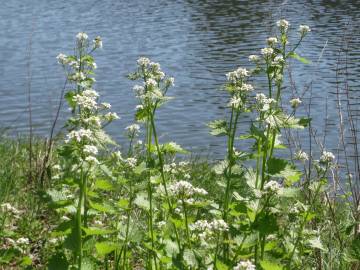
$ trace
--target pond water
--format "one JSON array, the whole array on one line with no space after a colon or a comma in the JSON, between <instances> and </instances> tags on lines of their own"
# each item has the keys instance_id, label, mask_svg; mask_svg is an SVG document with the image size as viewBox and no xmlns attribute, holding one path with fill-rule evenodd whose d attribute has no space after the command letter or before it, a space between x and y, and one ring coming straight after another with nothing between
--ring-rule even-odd
<instances>
[{"instance_id":1,"label":"pond water","mask_svg":"<svg viewBox=\"0 0 360 270\"><path fill-rule=\"evenodd\" d=\"M224 155L224 139L209 136L206 122L224 117L227 100L226 94L220 90L225 81L225 74L239 66L249 66L248 55L256 53L265 45L265 38L275 31L274 24L279 18L287 18L293 27L295 40L298 24L307 24L313 29L297 53L313 61L308 65L294 62L291 68L291 77L296 83L283 89L289 99L308 88L302 97L307 104L311 95L313 123L319 137L326 135L325 145L330 149L336 149L338 142L337 124L338 120L336 96L336 74L339 50L344 44L344 34L347 39L347 81L351 88L352 98L356 100L356 92L359 86L360 57L359 34L360 1L327 1L323 0L301 1L293 0L287 1L193 0L102 0L61 1L53 0L9 0L3 2L0 11L0 27L2 35L0 43L0 96L1 100L0 127L9 128L12 133L28 133L28 101L29 73L31 77L31 92L34 133L47 136L53 118L64 81L63 73L55 58L59 52L70 54L74 45L75 35L82 30L91 36L102 35L104 48L95 55L98 66L96 89L102 94L102 100L112 103L112 110L118 113L122 119L112 124L108 131L120 143L124 142L124 128L132 122L136 103L132 90L133 82L127 80L126 75L134 70L138 56L146 56L161 64L164 71L175 77L175 87L168 93L176 98L159 110L158 120L161 141L173 140L194 152L216 156ZM65 106L60 115L59 129L67 115ZM246 129L249 121L245 116L240 127ZM255 87L260 91L266 91L259 82Z\"/></svg>"}]
</instances>

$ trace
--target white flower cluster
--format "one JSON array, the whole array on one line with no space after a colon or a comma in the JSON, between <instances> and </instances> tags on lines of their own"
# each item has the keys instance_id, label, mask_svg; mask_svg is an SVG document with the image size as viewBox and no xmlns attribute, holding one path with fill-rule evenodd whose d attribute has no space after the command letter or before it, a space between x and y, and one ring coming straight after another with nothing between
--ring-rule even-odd
<instances>
[{"instance_id":1,"label":"white flower cluster","mask_svg":"<svg viewBox=\"0 0 360 270\"><path fill-rule=\"evenodd\" d=\"M86 41L88 39L88 35L87 34L83 32L79 32L76 36L77 40L81 42Z\"/></svg>"},{"instance_id":2,"label":"white flower cluster","mask_svg":"<svg viewBox=\"0 0 360 270\"><path fill-rule=\"evenodd\" d=\"M99 95L95 90L91 89L86 89L88 90L85 90L79 94L78 94L73 97L73 101L77 103L81 108L92 110L97 109L98 107L97 101L96 101L99 96Z\"/></svg>"},{"instance_id":3,"label":"white flower cluster","mask_svg":"<svg viewBox=\"0 0 360 270\"><path fill-rule=\"evenodd\" d=\"M281 31L286 32L288 29L290 25L290 24L287 20L283 19L278 21L277 20L277 25L280 29Z\"/></svg>"},{"instance_id":4,"label":"white flower cluster","mask_svg":"<svg viewBox=\"0 0 360 270\"><path fill-rule=\"evenodd\" d=\"M281 185L276 181L272 180L268 182L264 185L264 190L269 191L274 193L278 193L280 191L281 187Z\"/></svg>"},{"instance_id":5,"label":"white flower cluster","mask_svg":"<svg viewBox=\"0 0 360 270\"><path fill-rule=\"evenodd\" d=\"M96 50L98 48L101 49L103 47L102 40L100 36L97 36L93 41L93 46Z\"/></svg>"},{"instance_id":6,"label":"white flower cluster","mask_svg":"<svg viewBox=\"0 0 360 270\"><path fill-rule=\"evenodd\" d=\"M269 37L267 40L268 45L272 47L273 46L277 43L278 43L278 39L275 37Z\"/></svg>"},{"instance_id":7,"label":"white flower cluster","mask_svg":"<svg viewBox=\"0 0 360 270\"><path fill-rule=\"evenodd\" d=\"M242 103L242 99L239 97L234 96L232 97L231 98L229 102L228 105L230 107L234 106L232 107L238 108Z\"/></svg>"},{"instance_id":8,"label":"white flower cluster","mask_svg":"<svg viewBox=\"0 0 360 270\"><path fill-rule=\"evenodd\" d=\"M196 195L206 195L208 194L207 191L201 188L197 188L187 181L181 180L170 185L168 188L169 194L170 192L173 196L177 196L190 197Z\"/></svg>"},{"instance_id":9,"label":"white flower cluster","mask_svg":"<svg viewBox=\"0 0 360 270\"><path fill-rule=\"evenodd\" d=\"M74 130L67 134L67 139L66 137L65 143L69 143L71 141L75 140L76 142L80 142L85 139L91 140L93 135L93 133L90 129L86 129L82 128L78 130Z\"/></svg>"},{"instance_id":10,"label":"white flower cluster","mask_svg":"<svg viewBox=\"0 0 360 270\"><path fill-rule=\"evenodd\" d=\"M276 101L276 100L272 98L268 98L265 94L261 93L257 94L256 94L255 98L257 106L257 109L262 112L265 112L269 110L271 105L277 102Z\"/></svg>"},{"instance_id":11,"label":"white flower cluster","mask_svg":"<svg viewBox=\"0 0 360 270\"><path fill-rule=\"evenodd\" d=\"M295 155L295 159L302 161L303 161L303 162L308 160L309 158L307 154L308 153L303 152L305 151L299 150Z\"/></svg>"},{"instance_id":12,"label":"white flower cluster","mask_svg":"<svg viewBox=\"0 0 360 270\"><path fill-rule=\"evenodd\" d=\"M214 220L210 222L206 220L199 220L195 222L196 223L190 225L190 229L194 231L206 231L213 232L224 231L228 231L229 228L227 223L224 220L220 219L218 220L214 219Z\"/></svg>"},{"instance_id":13,"label":"white flower cluster","mask_svg":"<svg viewBox=\"0 0 360 270\"><path fill-rule=\"evenodd\" d=\"M330 163L334 161L335 160L335 156L332 152L324 151L323 151L321 156L320 158L320 162L325 163Z\"/></svg>"},{"instance_id":14,"label":"white flower cluster","mask_svg":"<svg viewBox=\"0 0 360 270\"><path fill-rule=\"evenodd\" d=\"M277 66L277 65L281 65L285 63L285 61L282 55L277 55L273 60L272 65Z\"/></svg>"},{"instance_id":15,"label":"white flower cluster","mask_svg":"<svg viewBox=\"0 0 360 270\"><path fill-rule=\"evenodd\" d=\"M98 148L96 146L90 145L85 145L84 148L84 153L91 155L97 155L98 153Z\"/></svg>"},{"instance_id":16,"label":"white flower cluster","mask_svg":"<svg viewBox=\"0 0 360 270\"><path fill-rule=\"evenodd\" d=\"M241 261L232 269L235 270L256 270L256 266L250 261L248 260L246 261Z\"/></svg>"},{"instance_id":17,"label":"white flower cluster","mask_svg":"<svg viewBox=\"0 0 360 270\"><path fill-rule=\"evenodd\" d=\"M135 167L137 163L137 159L135 158L128 158L124 160L125 164L127 164L129 167L134 168L135 168Z\"/></svg>"},{"instance_id":18,"label":"white flower cluster","mask_svg":"<svg viewBox=\"0 0 360 270\"><path fill-rule=\"evenodd\" d=\"M299 31L301 36L305 36L307 33L311 31L310 27L306 25L300 25L299 27Z\"/></svg>"},{"instance_id":19,"label":"white flower cluster","mask_svg":"<svg viewBox=\"0 0 360 270\"><path fill-rule=\"evenodd\" d=\"M303 102L298 98L293 98L295 99L291 99L290 102L291 107L295 109L296 108Z\"/></svg>"},{"instance_id":20,"label":"white flower cluster","mask_svg":"<svg viewBox=\"0 0 360 270\"><path fill-rule=\"evenodd\" d=\"M130 125L125 128L129 134L130 135L137 135L140 131L140 126L137 124L133 124L131 125Z\"/></svg>"},{"instance_id":21,"label":"white flower cluster","mask_svg":"<svg viewBox=\"0 0 360 270\"><path fill-rule=\"evenodd\" d=\"M227 80L230 82L235 83L239 80L241 80L249 76L250 75L248 70L244 68L239 67L239 68L234 71L230 72L226 74Z\"/></svg>"},{"instance_id":22,"label":"white flower cluster","mask_svg":"<svg viewBox=\"0 0 360 270\"><path fill-rule=\"evenodd\" d=\"M250 55L249 57L249 61L257 63L255 62L258 62L260 60L260 56L256 55Z\"/></svg>"},{"instance_id":23,"label":"white flower cluster","mask_svg":"<svg viewBox=\"0 0 360 270\"><path fill-rule=\"evenodd\" d=\"M271 57L274 52L274 50L275 49L271 48L266 47L266 48L261 49L261 54L266 58Z\"/></svg>"},{"instance_id":24,"label":"white flower cluster","mask_svg":"<svg viewBox=\"0 0 360 270\"><path fill-rule=\"evenodd\" d=\"M17 239L16 243L20 245L29 245L29 239L24 237L20 237L22 238Z\"/></svg>"},{"instance_id":25,"label":"white flower cluster","mask_svg":"<svg viewBox=\"0 0 360 270\"><path fill-rule=\"evenodd\" d=\"M66 55L61 53L55 58L57 59L59 64L63 64L64 65L68 63L68 60Z\"/></svg>"}]
</instances>

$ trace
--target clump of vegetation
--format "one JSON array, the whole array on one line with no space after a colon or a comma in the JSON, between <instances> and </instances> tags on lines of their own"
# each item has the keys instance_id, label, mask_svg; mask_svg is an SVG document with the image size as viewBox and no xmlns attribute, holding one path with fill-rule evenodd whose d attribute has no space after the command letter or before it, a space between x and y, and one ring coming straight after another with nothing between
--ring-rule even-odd
<instances>
[{"instance_id":1,"label":"clump of vegetation","mask_svg":"<svg viewBox=\"0 0 360 270\"><path fill-rule=\"evenodd\" d=\"M305 62L295 51L310 31L308 26L300 25L298 42L291 46L289 39L290 23L282 19L277 22L278 36L267 38L267 46L257 55L251 55L249 59L254 65L254 69L239 68L227 74L224 88L229 96L228 118L209 122L210 132L215 136L223 136L227 155L218 163L181 160L177 156L185 157L188 152L175 142L160 142L156 123L157 109L171 99L167 94L174 84L174 79L163 72L160 65L142 56L137 63L137 68L128 78L139 83L133 87L138 101L134 123L126 128L129 145L126 152L118 152L116 143L104 131L105 126L119 118L115 113L109 112L110 104L99 102L99 94L94 90L95 72L94 52L102 47L101 37L96 37L91 44L86 33L77 34L75 55L59 54L58 59L72 85L64 96L72 113L66 124L67 131L64 142L57 144L50 162L49 187L44 190L29 189L28 195L32 201L31 207L25 207L17 193L11 190L16 186L26 186L26 174L18 175L25 170L3 160L1 186L10 188L1 193L0 235L3 240L0 251L0 263L7 267L21 268L76 269L232 269L240 270L315 269L360 269L360 240L358 236L357 209L351 208L351 195L333 196L329 180L336 165L335 156L324 149L318 159L298 148L294 160L278 153L278 149L286 149L279 139L284 130L303 129L310 123L310 118L296 118L296 112L302 101L296 97L289 101L289 106L282 107L284 74L290 57ZM253 119L248 132L239 135L239 120L242 114L249 114ZM256 76L265 76L267 83L266 95L253 87ZM246 140L251 147L244 152L236 148L236 140ZM8 148L6 153L18 160L18 151ZM7 183L11 174L21 183Z\"/></svg>"}]
</instances>

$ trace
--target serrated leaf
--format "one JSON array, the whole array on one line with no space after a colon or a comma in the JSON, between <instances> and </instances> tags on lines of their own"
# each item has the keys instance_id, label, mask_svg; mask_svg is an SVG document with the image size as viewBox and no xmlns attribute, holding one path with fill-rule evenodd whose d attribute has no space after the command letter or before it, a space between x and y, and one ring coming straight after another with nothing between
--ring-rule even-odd
<instances>
[{"instance_id":1,"label":"serrated leaf","mask_svg":"<svg viewBox=\"0 0 360 270\"><path fill-rule=\"evenodd\" d=\"M109 213L113 213L115 212L114 208L110 205L105 203L102 203L102 204L90 201L89 202L91 208L101 212Z\"/></svg>"},{"instance_id":2,"label":"serrated leaf","mask_svg":"<svg viewBox=\"0 0 360 270\"><path fill-rule=\"evenodd\" d=\"M225 120L215 120L209 123L208 124L208 125L210 128L211 129L210 134L216 136L223 136L227 134L228 132L227 124Z\"/></svg>"}]
</instances>

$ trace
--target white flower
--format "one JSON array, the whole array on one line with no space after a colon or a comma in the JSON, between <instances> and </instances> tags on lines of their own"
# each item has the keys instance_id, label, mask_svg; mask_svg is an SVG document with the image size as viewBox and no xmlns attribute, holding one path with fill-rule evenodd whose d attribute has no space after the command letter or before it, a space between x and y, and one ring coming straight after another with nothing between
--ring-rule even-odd
<instances>
[{"instance_id":1,"label":"white flower","mask_svg":"<svg viewBox=\"0 0 360 270\"><path fill-rule=\"evenodd\" d=\"M69 76L69 79L73 81L80 82L84 80L85 80L86 77L83 72L77 72Z\"/></svg>"},{"instance_id":2,"label":"white flower","mask_svg":"<svg viewBox=\"0 0 360 270\"><path fill-rule=\"evenodd\" d=\"M72 140L77 140L75 141L79 142L84 139L92 139L93 133L91 130L87 129L84 129L82 128L76 131L72 131L68 134L67 135L67 139L64 141L67 143Z\"/></svg>"},{"instance_id":3,"label":"white flower","mask_svg":"<svg viewBox=\"0 0 360 270\"><path fill-rule=\"evenodd\" d=\"M303 152L305 151L299 150L295 155L295 159L302 161L303 161L303 162L308 160L309 158L307 154L308 153Z\"/></svg>"},{"instance_id":4,"label":"white flower","mask_svg":"<svg viewBox=\"0 0 360 270\"><path fill-rule=\"evenodd\" d=\"M274 59L272 63L274 65L279 65L284 63L285 62L283 56L281 55L277 55Z\"/></svg>"},{"instance_id":5,"label":"white flower","mask_svg":"<svg viewBox=\"0 0 360 270\"><path fill-rule=\"evenodd\" d=\"M246 92L250 92L254 90L254 87L250 84L243 83L240 89L241 91Z\"/></svg>"},{"instance_id":6,"label":"white flower","mask_svg":"<svg viewBox=\"0 0 360 270\"><path fill-rule=\"evenodd\" d=\"M155 81L153 78L149 78L146 82L146 86L151 87L156 87L157 85L156 79Z\"/></svg>"},{"instance_id":7,"label":"white flower","mask_svg":"<svg viewBox=\"0 0 360 270\"><path fill-rule=\"evenodd\" d=\"M277 182L273 180L270 181L264 185L264 190L270 191L276 193L281 189L281 185Z\"/></svg>"},{"instance_id":8,"label":"white flower","mask_svg":"<svg viewBox=\"0 0 360 270\"><path fill-rule=\"evenodd\" d=\"M299 31L301 35L301 36L305 36L308 32L311 32L311 30L309 26L305 25L300 25L299 27Z\"/></svg>"},{"instance_id":9,"label":"white flower","mask_svg":"<svg viewBox=\"0 0 360 270\"><path fill-rule=\"evenodd\" d=\"M98 154L98 150L96 146L90 145L85 145L84 148L84 153L92 155L96 155Z\"/></svg>"},{"instance_id":10,"label":"white flower","mask_svg":"<svg viewBox=\"0 0 360 270\"><path fill-rule=\"evenodd\" d=\"M140 126L137 124L133 124L128 126L125 128L130 134L138 134L140 130Z\"/></svg>"},{"instance_id":11,"label":"white flower","mask_svg":"<svg viewBox=\"0 0 360 270\"><path fill-rule=\"evenodd\" d=\"M277 25L280 29L282 31L286 32L288 29L290 25L291 24L287 21L283 19L278 21L277 20Z\"/></svg>"},{"instance_id":12,"label":"white flower","mask_svg":"<svg viewBox=\"0 0 360 270\"><path fill-rule=\"evenodd\" d=\"M169 77L167 80L168 85L170 86L174 86L174 81L176 80L172 77Z\"/></svg>"},{"instance_id":13,"label":"white flower","mask_svg":"<svg viewBox=\"0 0 360 270\"><path fill-rule=\"evenodd\" d=\"M159 228L161 228L165 226L166 224L166 222L164 221L159 221L161 222L157 222L159 223L157 224Z\"/></svg>"},{"instance_id":14,"label":"white flower","mask_svg":"<svg viewBox=\"0 0 360 270\"><path fill-rule=\"evenodd\" d=\"M192 231L199 231L204 232L208 234L211 234L215 232L228 231L229 228L227 223L224 220L220 219L218 220L214 219L213 221L209 222L206 220L199 220L189 226Z\"/></svg>"},{"instance_id":15,"label":"white flower","mask_svg":"<svg viewBox=\"0 0 360 270\"><path fill-rule=\"evenodd\" d=\"M138 65L143 66L145 66L149 64L150 62L150 60L149 59L145 57L142 57L137 60Z\"/></svg>"},{"instance_id":16,"label":"white flower","mask_svg":"<svg viewBox=\"0 0 360 270\"><path fill-rule=\"evenodd\" d=\"M20 245L28 245L29 243L29 239L24 237L17 239L16 243Z\"/></svg>"},{"instance_id":17,"label":"white flower","mask_svg":"<svg viewBox=\"0 0 360 270\"><path fill-rule=\"evenodd\" d=\"M128 159L124 160L127 165L132 168L134 168L136 166L137 160L136 158L126 158Z\"/></svg>"},{"instance_id":18,"label":"white flower","mask_svg":"<svg viewBox=\"0 0 360 270\"><path fill-rule=\"evenodd\" d=\"M86 40L88 39L88 35L87 34L83 32L79 32L76 36L77 40L81 42Z\"/></svg>"},{"instance_id":19,"label":"white flower","mask_svg":"<svg viewBox=\"0 0 360 270\"><path fill-rule=\"evenodd\" d=\"M291 107L295 109L296 108L303 102L298 98L295 98L290 100Z\"/></svg>"},{"instance_id":20,"label":"white flower","mask_svg":"<svg viewBox=\"0 0 360 270\"><path fill-rule=\"evenodd\" d=\"M264 112L269 110L271 105L277 102L276 101L276 100L272 98L267 98L267 96L266 95L262 93L257 93L259 94L256 94L255 98L257 105L257 109L260 111Z\"/></svg>"},{"instance_id":21,"label":"white flower","mask_svg":"<svg viewBox=\"0 0 360 270\"><path fill-rule=\"evenodd\" d=\"M249 57L249 61L254 62L256 62L260 60L260 57L257 55L250 55Z\"/></svg>"},{"instance_id":22,"label":"white flower","mask_svg":"<svg viewBox=\"0 0 360 270\"><path fill-rule=\"evenodd\" d=\"M102 103L101 102L102 107L104 107L106 109L110 109L111 108L111 104L109 103L104 103L106 102Z\"/></svg>"},{"instance_id":23,"label":"white flower","mask_svg":"<svg viewBox=\"0 0 360 270\"><path fill-rule=\"evenodd\" d=\"M195 195L207 195L207 191L201 188L197 188L195 187L190 183L186 181L182 180L172 184L168 187L169 193L170 193L175 196L182 196L189 197Z\"/></svg>"},{"instance_id":24,"label":"white flower","mask_svg":"<svg viewBox=\"0 0 360 270\"><path fill-rule=\"evenodd\" d=\"M98 128L101 127L101 119L97 116L93 115L88 118L83 119L83 122L86 124L90 124Z\"/></svg>"},{"instance_id":25,"label":"white flower","mask_svg":"<svg viewBox=\"0 0 360 270\"><path fill-rule=\"evenodd\" d=\"M108 113L104 116L106 120L111 121L121 118L117 115L118 114L114 112L110 112Z\"/></svg>"},{"instance_id":26,"label":"white flower","mask_svg":"<svg viewBox=\"0 0 360 270\"><path fill-rule=\"evenodd\" d=\"M267 39L267 44L268 42L269 46L274 46L277 42L278 44L278 39L275 37L270 37Z\"/></svg>"},{"instance_id":27,"label":"white flower","mask_svg":"<svg viewBox=\"0 0 360 270\"><path fill-rule=\"evenodd\" d=\"M232 269L235 270L256 270L256 266L250 261L248 260L246 261L241 261Z\"/></svg>"},{"instance_id":28,"label":"white flower","mask_svg":"<svg viewBox=\"0 0 360 270\"><path fill-rule=\"evenodd\" d=\"M332 152L324 151L323 151L321 156L320 158L320 162L327 163L333 162L335 160L335 156Z\"/></svg>"},{"instance_id":29,"label":"white flower","mask_svg":"<svg viewBox=\"0 0 360 270\"><path fill-rule=\"evenodd\" d=\"M238 80L240 79L244 79L244 78L249 76L249 71L247 69L239 67L237 70L230 72L226 74L227 80L234 83Z\"/></svg>"},{"instance_id":30,"label":"white flower","mask_svg":"<svg viewBox=\"0 0 360 270\"><path fill-rule=\"evenodd\" d=\"M84 94L78 94L73 97L73 101L77 103L80 107L91 110L92 109L97 109L97 105L96 98L84 95L85 90L83 93Z\"/></svg>"},{"instance_id":31,"label":"white flower","mask_svg":"<svg viewBox=\"0 0 360 270\"><path fill-rule=\"evenodd\" d=\"M62 64L66 64L68 61L67 56L64 54L61 53L56 57L58 61L58 63Z\"/></svg>"},{"instance_id":32,"label":"white flower","mask_svg":"<svg viewBox=\"0 0 360 270\"><path fill-rule=\"evenodd\" d=\"M95 157L91 156L87 156L85 159L85 161L89 162L87 163L95 164L99 164L99 162Z\"/></svg>"},{"instance_id":33,"label":"white flower","mask_svg":"<svg viewBox=\"0 0 360 270\"><path fill-rule=\"evenodd\" d=\"M150 62L149 64L151 68L155 71L159 71L161 68L159 63L154 62Z\"/></svg>"},{"instance_id":34,"label":"white flower","mask_svg":"<svg viewBox=\"0 0 360 270\"><path fill-rule=\"evenodd\" d=\"M103 47L102 40L100 36L98 36L93 40L93 44L94 48L99 48L101 49Z\"/></svg>"},{"instance_id":35,"label":"white flower","mask_svg":"<svg viewBox=\"0 0 360 270\"><path fill-rule=\"evenodd\" d=\"M261 49L261 53L264 57L268 57L272 55L274 51L272 48L266 48L268 47Z\"/></svg>"},{"instance_id":36,"label":"white flower","mask_svg":"<svg viewBox=\"0 0 360 270\"><path fill-rule=\"evenodd\" d=\"M229 102L229 105L230 107L233 106L237 108L238 107L242 104L242 101L240 97L237 97L235 96L231 98Z\"/></svg>"}]
</instances>

